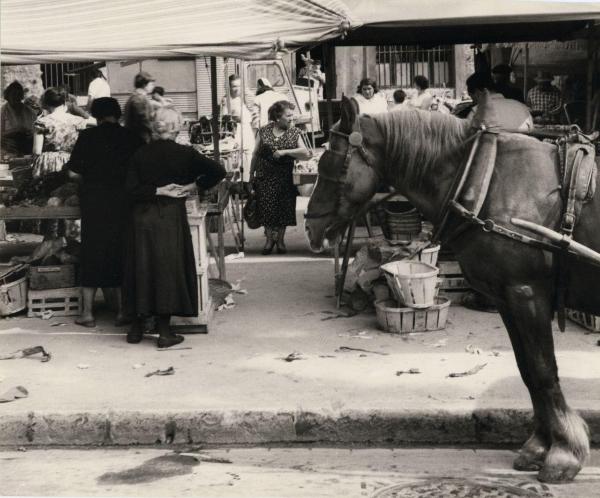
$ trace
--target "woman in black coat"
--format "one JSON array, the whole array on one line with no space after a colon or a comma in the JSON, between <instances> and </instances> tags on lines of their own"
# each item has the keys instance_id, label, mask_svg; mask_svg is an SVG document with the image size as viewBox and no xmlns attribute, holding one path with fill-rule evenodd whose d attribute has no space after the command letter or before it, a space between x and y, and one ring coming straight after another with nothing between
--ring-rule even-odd
<instances>
[{"instance_id":1,"label":"woman in black coat","mask_svg":"<svg viewBox=\"0 0 600 498\"><path fill-rule=\"evenodd\" d=\"M119 125L118 121L121 115L121 110L117 101L113 98L106 97L94 100L90 111L99 123L97 127L81 131L70 157L67 168L81 177L80 194L81 220L81 284L83 288L83 313L76 323L86 327L95 327L93 305L97 288L102 288L106 299L112 294L118 303L117 323L121 323L123 319L121 308L122 259L124 243L125 222L127 218L128 206L125 184L128 162L134 151L144 143L133 133ZM115 292L109 293L112 288Z\"/></svg>"},{"instance_id":2,"label":"woman in black coat","mask_svg":"<svg viewBox=\"0 0 600 498\"><path fill-rule=\"evenodd\" d=\"M225 177L225 169L218 163L203 156L191 147L178 144L174 141L179 131L182 122L180 113L172 108L160 108L157 112L153 124L156 139L138 150L131 159L128 171L127 188L132 205L125 260L125 275L123 289L125 311L135 319L127 338L128 343L138 343L142 340L145 317L155 316L159 335L158 347L168 347L182 342L184 337L173 334L169 327L171 316L198 316L198 304L196 267L191 236L185 206L185 198L196 185L204 189L214 186Z\"/></svg>"}]
</instances>

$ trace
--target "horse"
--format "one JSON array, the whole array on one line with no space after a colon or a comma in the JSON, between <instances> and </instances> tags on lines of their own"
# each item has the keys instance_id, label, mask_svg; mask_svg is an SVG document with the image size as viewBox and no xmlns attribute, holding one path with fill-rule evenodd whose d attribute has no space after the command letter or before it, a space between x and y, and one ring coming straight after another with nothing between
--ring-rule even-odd
<instances>
[{"instance_id":1,"label":"horse","mask_svg":"<svg viewBox=\"0 0 600 498\"><path fill-rule=\"evenodd\" d=\"M494 301L508 332L522 379L529 392L533 408L533 432L518 452L512 467L524 471L537 471L541 482L560 483L572 481L581 469L589 453L589 430L584 420L568 406L560 386L551 325L555 309L556 273L553 253L485 230L451 215L448 226L454 236L442 241L454 254L471 286ZM317 181L306 211L305 230L311 249L318 253L330 244L338 244L351 219L363 211L379 186L387 185L406 197L426 219L439 225L442 206L452 185L469 155L474 132L467 121L450 115L418 110L359 116L356 103L344 97L341 106L341 119L332 127L328 149L319 160ZM487 195L479 216L515 231L521 230L511 223L511 218L521 218L556 230L560 223L563 202L560 195L559 160L556 146L522 134L500 133L497 140L497 156ZM568 255L566 307L600 315L600 267ZM597 195L584 206L574 232L575 239L596 251L600 250L600 233L595 226L600 218L600 200Z\"/></svg>"}]
</instances>

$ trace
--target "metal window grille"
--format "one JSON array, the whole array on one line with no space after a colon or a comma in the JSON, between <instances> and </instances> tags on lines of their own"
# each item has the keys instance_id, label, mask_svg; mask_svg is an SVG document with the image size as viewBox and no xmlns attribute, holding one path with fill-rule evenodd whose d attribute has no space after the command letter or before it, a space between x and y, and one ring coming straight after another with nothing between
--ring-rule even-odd
<instances>
[{"instance_id":1,"label":"metal window grille","mask_svg":"<svg viewBox=\"0 0 600 498\"><path fill-rule=\"evenodd\" d=\"M427 77L431 87L453 87L454 61L454 51L452 45L444 45L429 49L424 49L418 46L406 45L378 45L376 49L377 78L378 86L382 88L388 88L401 87L406 88L411 87L415 76L420 75Z\"/></svg>"},{"instance_id":2,"label":"metal window grille","mask_svg":"<svg viewBox=\"0 0 600 498\"><path fill-rule=\"evenodd\" d=\"M88 85L93 79L93 75L90 65L95 64L92 61L80 63L63 63L41 64L42 76L42 81L45 88L54 87L64 85L68 85L72 94L83 96L87 95ZM82 68L90 67L88 70Z\"/></svg>"}]
</instances>

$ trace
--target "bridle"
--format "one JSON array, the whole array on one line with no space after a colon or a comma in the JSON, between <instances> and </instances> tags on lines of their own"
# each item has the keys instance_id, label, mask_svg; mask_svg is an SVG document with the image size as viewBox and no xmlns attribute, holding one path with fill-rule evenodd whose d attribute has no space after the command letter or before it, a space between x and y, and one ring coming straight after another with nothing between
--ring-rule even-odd
<instances>
[{"instance_id":1,"label":"bridle","mask_svg":"<svg viewBox=\"0 0 600 498\"><path fill-rule=\"evenodd\" d=\"M328 150L327 153L344 157L344 162L337 177L325 175L320 172L318 174L318 179L322 178L335 184L336 186L336 197L334 207L332 210L322 213L304 214L304 219L317 219L336 214L345 221L351 221L353 217L345 217L338 214L339 209L343 196L343 188L346 184L348 171L353 154L358 151L365 163L372 169L376 171L363 144L363 138L358 120L358 118L355 123L354 130L349 134L333 130L329 131L330 135L335 135L341 137L348 142L348 146L345 153L332 150Z\"/></svg>"}]
</instances>

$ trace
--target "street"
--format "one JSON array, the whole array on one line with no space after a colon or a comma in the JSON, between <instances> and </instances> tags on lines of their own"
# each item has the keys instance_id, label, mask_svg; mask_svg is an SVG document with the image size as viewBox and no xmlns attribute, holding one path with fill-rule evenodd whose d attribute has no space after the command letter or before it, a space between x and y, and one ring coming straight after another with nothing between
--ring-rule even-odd
<instances>
[{"instance_id":1,"label":"street","mask_svg":"<svg viewBox=\"0 0 600 498\"><path fill-rule=\"evenodd\" d=\"M456 496L485 497L538 496L562 498L589 498L600 495L600 451L594 450L588 464L572 484L557 486L541 485L535 478L535 474L511 471L511 463L515 453L509 450L467 449L424 449L281 447L268 448L260 447L206 449L191 446L170 448L84 449L13 449L0 452L0 493L5 496L139 496L266 497L391 497Z\"/></svg>"}]
</instances>

